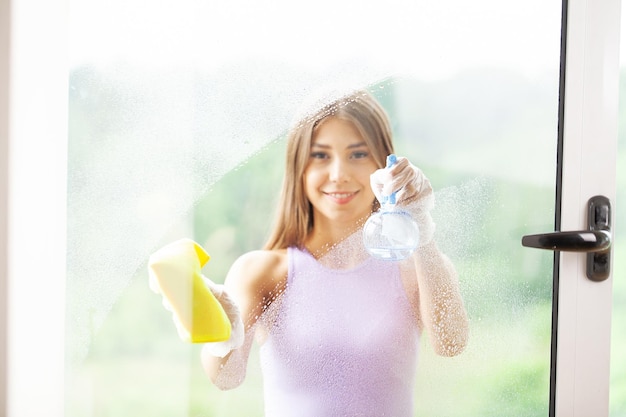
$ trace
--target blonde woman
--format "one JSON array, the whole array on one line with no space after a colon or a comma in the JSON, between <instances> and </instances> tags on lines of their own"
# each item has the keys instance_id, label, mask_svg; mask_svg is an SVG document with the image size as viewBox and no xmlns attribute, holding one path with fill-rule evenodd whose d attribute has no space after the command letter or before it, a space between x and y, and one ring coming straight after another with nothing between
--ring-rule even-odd
<instances>
[{"instance_id":1,"label":"blonde woman","mask_svg":"<svg viewBox=\"0 0 626 417\"><path fill-rule=\"evenodd\" d=\"M244 381L251 347L255 340L259 343L264 384L266 417L381 416L413 416L413 391L420 336L426 330L436 353L450 357L462 352L467 343L468 325L454 266L439 250L433 238L435 228L429 212L433 205L433 193L430 183L420 170L401 156L391 169L384 169L387 155L394 153L391 130L385 111L368 92L359 91L331 103L304 118L290 133L287 146L285 177L273 231L264 249L243 254L232 266L222 286L206 281L232 321L233 333L229 341L204 344L201 362L214 384L222 389L233 389ZM421 244L408 260L391 262L372 258L364 249L361 238L362 225L379 206L380 196L397 190L398 204L412 213L419 225Z\"/></svg>"}]
</instances>

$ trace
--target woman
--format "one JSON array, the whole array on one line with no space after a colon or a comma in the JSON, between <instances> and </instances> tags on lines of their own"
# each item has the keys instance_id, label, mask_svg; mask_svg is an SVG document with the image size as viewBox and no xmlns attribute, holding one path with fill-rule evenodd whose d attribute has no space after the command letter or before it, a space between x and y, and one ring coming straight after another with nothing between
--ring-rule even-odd
<instances>
[{"instance_id":1,"label":"woman","mask_svg":"<svg viewBox=\"0 0 626 417\"><path fill-rule=\"evenodd\" d=\"M394 152L387 114L369 93L360 91L335 101L307 117L292 130L287 143L286 171L274 229L264 249L243 254L232 266L223 286L207 282L233 323L233 335L229 341L205 344L202 353L203 368L220 389L232 389L245 379L246 365L255 336L259 343L264 382L266 416L412 416L412 397L421 332L428 331L434 349L439 355L452 356L462 352L467 342L468 325L454 266L438 249L433 239L434 225L429 212L433 204L433 189L420 170L401 157L392 168L384 169L386 156ZM401 262L389 262L370 257L362 245L361 231L366 219L379 208L378 198L397 190L398 204L410 212L419 223L420 245L410 258Z\"/></svg>"}]
</instances>

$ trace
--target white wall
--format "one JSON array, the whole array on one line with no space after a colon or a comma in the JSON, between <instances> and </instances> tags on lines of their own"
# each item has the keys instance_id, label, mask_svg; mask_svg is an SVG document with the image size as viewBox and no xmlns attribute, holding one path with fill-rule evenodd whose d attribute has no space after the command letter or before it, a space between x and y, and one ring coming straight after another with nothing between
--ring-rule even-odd
<instances>
[{"instance_id":1,"label":"white wall","mask_svg":"<svg viewBox=\"0 0 626 417\"><path fill-rule=\"evenodd\" d=\"M0 0L0 180L0 291L2 347L0 351L1 381L0 414L4 416L62 416L64 400L63 372L64 368L65 214L65 183L67 151L67 6L63 1L27 0Z\"/></svg>"}]
</instances>

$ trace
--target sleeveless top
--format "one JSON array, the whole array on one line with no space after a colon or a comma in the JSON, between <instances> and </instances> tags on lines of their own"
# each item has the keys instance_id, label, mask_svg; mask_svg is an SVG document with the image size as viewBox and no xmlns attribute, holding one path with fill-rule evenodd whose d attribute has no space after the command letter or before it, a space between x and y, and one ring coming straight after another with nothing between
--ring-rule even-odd
<instances>
[{"instance_id":1,"label":"sleeveless top","mask_svg":"<svg viewBox=\"0 0 626 417\"><path fill-rule=\"evenodd\" d=\"M293 248L288 248L288 276L287 287L281 298L272 304L275 311L264 318L268 337L260 348L261 368L263 372L265 412L266 417L340 417L345 416L408 417L413 415L413 395L419 343L419 333L414 314L403 287L397 263L369 258L354 269L331 269L321 264L308 252Z\"/></svg>"}]
</instances>

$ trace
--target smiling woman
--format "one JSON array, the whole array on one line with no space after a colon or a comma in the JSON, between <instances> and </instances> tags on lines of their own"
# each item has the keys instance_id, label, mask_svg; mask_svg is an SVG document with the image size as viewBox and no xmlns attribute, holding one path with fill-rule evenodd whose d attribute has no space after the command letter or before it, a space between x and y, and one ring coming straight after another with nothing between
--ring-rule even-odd
<instances>
[{"instance_id":1,"label":"smiling woman","mask_svg":"<svg viewBox=\"0 0 626 417\"><path fill-rule=\"evenodd\" d=\"M413 413L413 385L415 377L419 336L424 331L428 332L434 350L440 355L453 356L462 352L467 344L468 326L455 268L432 239L422 239L420 248L408 259L399 263L386 262L369 256L362 244L361 227L374 208L375 197L370 182L383 167L384 155L393 151L388 121L383 109L370 94L362 90L331 103L298 124L289 135L286 173L274 235L293 239L270 240L264 250L249 252L239 257L228 272L224 286L217 286L207 279L207 286L221 303L234 329L244 326L246 339L241 343L229 340L205 343L202 354L205 370L220 389L233 389L244 381L254 335L260 336L266 417L290 416L296 404L302 416L373 414L411 417ZM432 188L421 172L404 158L386 173L382 187L392 186L394 191L403 190L401 205L410 205L422 222L432 222L429 211L433 206L422 201L432 199ZM178 265L182 267L178 275L184 280L188 267L180 264L191 262L167 247L151 256L150 267L153 274L170 273L157 265ZM195 259L194 249L190 247L191 259Z\"/></svg>"}]
</instances>

